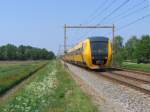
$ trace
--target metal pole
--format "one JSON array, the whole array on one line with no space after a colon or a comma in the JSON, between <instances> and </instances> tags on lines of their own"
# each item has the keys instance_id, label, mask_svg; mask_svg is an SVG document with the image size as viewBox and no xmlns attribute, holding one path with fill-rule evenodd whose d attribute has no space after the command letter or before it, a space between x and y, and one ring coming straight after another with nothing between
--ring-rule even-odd
<instances>
[{"instance_id":1,"label":"metal pole","mask_svg":"<svg viewBox=\"0 0 150 112\"><path fill-rule=\"evenodd\" d=\"M66 25L65 23L64 30L64 53L65 55L67 51L66 46L67 43L66 42L67 39L66 34Z\"/></svg>"},{"instance_id":2,"label":"metal pole","mask_svg":"<svg viewBox=\"0 0 150 112\"><path fill-rule=\"evenodd\" d=\"M113 32L113 41L112 45L113 43L112 48L112 52L113 50L112 55L112 64L114 67L115 61L114 63L115 60L114 59L115 51L114 53L115 49L115 27L113 23L112 34Z\"/></svg>"},{"instance_id":3,"label":"metal pole","mask_svg":"<svg viewBox=\"0 0 150 112\"><path fill-rule=\"evenodd\" d=\"M60 57L61 53L61 45L59 45L57 56L58 57Z\"/></svg>"},{"instance_id":4,"label":"metal pole","mask_svg":"<svg viewBox=\"0 0 150 112\"><path fill-rule=\"evenodd\" d=\"M83 26L79 25L81 26L66 26L66 28L113 28L113 26Z\"/></svg>"}]
</instances>

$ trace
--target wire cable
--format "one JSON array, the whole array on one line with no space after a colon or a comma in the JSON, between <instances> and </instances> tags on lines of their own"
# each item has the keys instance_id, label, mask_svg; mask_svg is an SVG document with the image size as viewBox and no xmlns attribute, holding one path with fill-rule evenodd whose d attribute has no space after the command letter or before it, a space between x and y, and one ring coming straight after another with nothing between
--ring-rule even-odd
<instances>
[{"instance_id":1,"label":"wire cable","mask_svg":"<svg viewBox=\"0 0 150 112\"><path fill-rule=\"evenodd\" d=\"M94 14L92 14L88 17L92 19L88 19L90 20L86 22L83 24L88 24L92 22L97 16L100 16L98 15L110 8L110 6L114 3L115 3L116 0L114 0L107 5L106 4L107 4L108 0L106 0L102 3L103 4L99 6L93 13ZM106 7L105 7L98 13L98 12L100 9L101 8L103 7L101 6L105 6L106 5ZM79 32L77 31L74 33L77 34ZM86 31L85 33L89 32L90 31ZM83 36L80 36L81 39ZM97 12L98 14L96 14ZM79 39L79 38L78 37L78 39Z\"/></svg>"},{"instance_id":2,"label":"wire cable","mask_svg":"<svg viewBox=\"0 0 150 112\"><path fill-rule=\"evenodd\" d=\"M124 19L125 18L129 17L129 16L140 12L141 11L142 11L150 6L148 5L146 6L145 6L141 8L131 12L127 14L122 16L114 21L113 22L117 21L117 22Z\"/></svg>"},{"instance_id":3,"label":"wire cable","mask_svg":"<svg viewBox=\"0 0 150 112\"><path fill-rule=\"evenodd\" d=\"M129 2L131 0L126 0L116 8L110 13L103 18L102 19L98 24L99 24L108 18L113 14L115 13ZM90 31L86 32L83 36L87 35L89 32Z\"/></svg>"},{"instance_id":4,"label":"wire cable","mask_svg":"<svg viewBox=\"0 0 150 112\"><path fill-rule=\"evenodd\" d=\"M140 21L149 17L150 17L150 13L137 19L133 21L122 26L116 29L118 31L122 30ZM112 33L110 32L106 34L110 35Z\"/></svg>"},{"instance_id":5,"label":"wire cable","mask_svg":"<svg viewBox=\"0 0 150 112\"><path fill-rule=\"evenodd\" d=\"M102 10L96 15L92 17L88 23L91 23L92 22L104 12L110 8L117 0L114 0L108 4L107 7L106 7Z\"/></svg>"},{"instance_id":6,"label":"wire cable","mask_svg":"<svg viewBox=\"0 0 150 112\"><path fill-rule=\"evenodd\" d=\"M124 25L117 29L119 30L116 31L119 31L126 28L127 27L128 27L144 19L150 17L150 13L146 15L135 20L129 23Z\"/></svg>"},{"instance_id":7,"label":"wire cable","mask_svg":"<svg viewBox=\"0 0 150 112\"><path fill-rule=\"evenodd\" d=\"M98 11L102 8L102 4L104 7L105 5L108 1L109 0L104 0L104 2L100 4L101 5L97 7L93 12L94 13L90 13L92 14L87 18L92 18L88 21L83 23L85 23L85 24L89 23L90 20L95 17L95 14L99 12ZM116 0L114 0L114 1L115 1Z\"/></svg>"},{"instance_id":8,"label":"wire cable","mask_svg":"<svg viewBox=\"0 0 150 112\"><path fill-rule=\"evenodd\" d=\"M91 18L86 24L88 24L92 22L101 14L105 11L109 9L117 0L115 0L111 1L110 3L107 3L109 4L105 6L107 7L105 7L96 15L92 17ZM89 31L87 31L83 34L85 35L80 36L81 39L83 37L86 36ZM105 5L104 3L103 6ZM107 1L108 1L109 0L107 0ZM105 2L106 4L106 1ZM98 13L98 10L97 11Z\"/></svg>"},{"instance_id":9,"label":"wire cable","mask_svg":"<svg viewBox=\"0 0 150 112\"><path fill-rule=\"evenodd\" d=\"M113 14L115 13L120 9L127 4L130 0L127 0L125 1L120 5L116 8L110 13L103 18L102 19L99 23L99 24L108 18Z\"/></svg>"},{"instance_id":10,"label":"wire cable","mask_svg":"<svg viewBox=\"0 0 150 112\"><path fill-rule=\"evenodd\" d=\"M119 17L126 13L129 13L127 12L133 10L133 9L138 7L142 5L144 3L145 3L146 0L142 0L142 1L136 4L130 8L127 9L128 11L120 13L120 14L116 16L112 19L111 20L111 21L114 20Z\"/></svg>"},{"instance_id":11,"label":"wire cable","mask_svg":"<svg viewBox=\"0 0 150 112\"><path fill-rule=\"evenodd\" d=\"M91 16L90 14L88 18L92 18L82 23L83 24L88 24L91 20L94 16L95 18L95 14L98 13L99 10L104 6L105 6L105 3L106 5L109 0L103 0L105 1L101 3L93 12L92 14L91 12ZM79 31L80 30L76 30L74 33L74 35L78 35Z\"/></svg>"}]
</instances>

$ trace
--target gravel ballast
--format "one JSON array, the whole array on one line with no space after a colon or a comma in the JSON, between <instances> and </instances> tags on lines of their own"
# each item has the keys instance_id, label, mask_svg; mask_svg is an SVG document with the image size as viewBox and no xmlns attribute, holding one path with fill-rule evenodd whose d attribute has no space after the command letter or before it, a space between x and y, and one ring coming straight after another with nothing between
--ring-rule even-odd
<instances>
[{"instance_id":1,"label":"gravel ballast","mask_svg":"<svg viewBox=\"0 0 150 112\"><path fill-rule=\"evenodd\" d=\"M71 74L75 76L73 77L77 77L81 79L87 86L87 87L92 88L91 91L91 92L95 91L97 95L97 100L100 101L101 104L99 105L101 110L101 112L150 112L150 96L135 90L131 88L109 80L100 76L100 74L93 73L88 71L84 69L71 64L66 64L68 65L68 69L73 73ZM94 97L96 97L95 95Z\"/></svg>"}]
</instances>

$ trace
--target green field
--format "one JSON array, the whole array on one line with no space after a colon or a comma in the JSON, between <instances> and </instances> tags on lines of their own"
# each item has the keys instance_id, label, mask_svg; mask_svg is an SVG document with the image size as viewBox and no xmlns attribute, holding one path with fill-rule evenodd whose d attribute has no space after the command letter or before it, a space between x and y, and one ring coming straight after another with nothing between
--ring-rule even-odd
<instances>
[{"instance_id":1,"label":"green field","mask_svg":"<svg viewBox=\"0 0 150 112\"><path fill-rule=\"evenodd\" d=\"M0 61L0 93L2 93L9 89L10 88L18 83L25 78L31 74L29 73L31 73L41 66L45 64L48 61Z\"/></svg>"},{"instance_id":2,"label":"green field","mask_svg":"<svg viewBox=\"0 0 150 112\"><path fill-rule=\"evenodd\" d=\"M124 68L133 70L137 70L146 72L150 72L150 64L140 64L128 62L124 62L122 66Z\"/></svg>"},{"instance_id":3,"label":"green field","mask_svg":"<svg viewBox=\"0 0 150 112\"><path fill-rule=\"evenodd\" d=\"M97 112L97 108L92 104L89 97L85 95L75 83L75 82L69 74L65 71L63 67L59 62L55 61L50 61L50 63L45 67L37 72L32 79L30 79L28 83L19 90L11 97L10 97L2 103L0 105L0 112L49 112Z\"/></svg>"}]
</instances>

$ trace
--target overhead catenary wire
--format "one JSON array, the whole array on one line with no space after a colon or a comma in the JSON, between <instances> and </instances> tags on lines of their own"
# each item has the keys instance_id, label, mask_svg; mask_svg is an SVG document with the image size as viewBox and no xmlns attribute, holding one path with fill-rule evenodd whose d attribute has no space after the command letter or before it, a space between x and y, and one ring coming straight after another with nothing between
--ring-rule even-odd
<instances>
[{"instance_id":1,"label":"overhead catenary wire","mask_svg":"<svg viewBox=\"0 0 150 112\"><path fill-rule=\"evenodd\" d=\"M90 14L88 18L90 18L89 21L84 22L82 22L86 24L90 22L92 18L94 18L95 17L97 13L100 14L98 13L99 11L102 7L102 5L105 6L105 4L110 0L103 0L105 1L101 3L93 12L92 14L91 12L91 16ZM102 9L101 13L103 11ZM115 1L116 0L114 0L114 1Z\"/></svg>"},{"instance_id":2,"label":"overhead catenary wire","mask_svg":"<svg viewBox=\"0 0 150 112\"><path fill-rule=\"evenodd\" d=\"M131 22L120 27L119 27L117 31L119 31L125 29L125 28L130 26L140 21L149 17L150 17L150 13L137 19Z\"/></svg>"},{"instance_id":3,"label":"overhead catenary wire","mask_svg":"<svg viewBox=\"0 0 150 112\"><path fill-rule=\"evenodd\" d=\"M101 20L98 24L98 25L102 23L102 22L108 18L113 14L115 13L129 2L131 0L126 0L122 3L116 8L107 15L101 19ZM86 32L83 36L86 36L89 32L90 31Z\"/></svg>"},{"instance_id":4,"label":"overhead catenary wire","mask_svg":"<svg viewBox=\"0 0 150 112\"><path fill-rule=\"evenodd\" d=\"M105 6L103 10L102 10L94 16L92 17L91 18L89 22L88 23L88 24L92 22L104 12L110 8L117 0L113 0L113 1L109 3L106 7Z\"/></svg>"},{"instance_id":5,"label":"overhead catenary wire","mask_svg":"<svg viewBox=\"0 0 150 112\"><path fill-rule=\"evenodd\" d=\"M102 19L98 24L102 23L102 22L108 18L113 14L115 13L129 2L131 0L126 0L116 8L111 12L103 18Z\"/></svg>"},{"instance_id":6,"label":"overhead catenary wire","mask_svg":"<svg viewBox=\"0 0 150 112\"><path fill-rule=\"evenodd\" d=\"M102 5L99 6L93 13L93 14L90 15L89 18L91 18L91 19L89 19L89 21L85 22L84 24L87 24L93 21L95 17L100 15L99 14L100 14L110 8L110 7L113 3L115 3L115 1L117 1L117 0L113 0L113 1L111 1L110 3L108 3L108 0L106 0L102 3ZM80 36L80 38L77 38L79 39L82 38L83 36ZM102 8L102 10L99 12L99 10ZM75 34L79 33L76 31ZM106 7L102 8L103 6L106 6ZM98 15L96 13L98 13ZM107 3L108 3L108 4ZM81 24L82 25L82 24Z\"/></svg>"},{"instance_id":7,"label":"overhead catenary wire","mask_svg":"<svg viewBox=\"0 0 150 112\"><path fill-rule=\"evenodd\" d=\"M149 17L150 17L150 13L148 14L143 16L137 19L126 24L116 29L116 31L119 31L124 29L140 21ZM110 35L112 33L110 32L107 34Z\"/></svg>"},{"instance_id":8,"label":"overhead catenary wire","mask_svg":"<svg viewBox=\"0 0 150 112\"><path fill-rule=\"evenodd\" d=\"M127 13L127 14L122 16L114 21L113 22L117 21L118 23L121 19L122 20L125 18L129 17L129 16L140 12L141 11L142 11L150 6L148 5L147 5L143 7L129 13Z\"/></svg>"},{"instance_id":9,"label":"overhead catenary wire","mask_svg":"<svg viewBox=\"0 0 150 112\"><path fill-rule=\"evenodd\" d=\"M105 11L109 8L110 8L110 7L114 2L115 1L117 0L114 0L107 5L107 4L109 0L104 0L104 2L99 5L101 6L98 6L88 18L90 18L88 21L84 22L83 23L83 24L87 24L93 21L94 19L97 15L98 13L98 15ZM74 34L76 35L78 33L78 29ZM99 11L102 7L102 9L99 13ZM82 37L83 36L79 37L82 38ZM106 7L105 8L105 6L106 6ZM103 9L103 7L104 7L104 8ZM81 23L81 25L82 25L82 24Z\"/></svg>"},{"instance_id":10,"label":"overhead catenary wire","mask_svg":"<svg viewBox=\"0 0 150 112\"><path fill-rule=\"evenodd\" d=\"M105 7L104 8L103 10L102 10L96 15L92 17L91 16L90 22L89 20L87 24L90 24L91 23L99 16L104 12L110 8L117 0L114 0L112 1ZM80 36L81 39L83 37L86 36L89 31L87 31L83 34L85 35Z\"/></svg>"},{"instance_id":11,"label":"overhead catenary wire","mask_svg":"<svg viewBox=\"0 0 150 112\"><path fill-rule=\"evenodd\" d=\"M140 6L146 2L144 1L148 1L147 0L143 0L141 1L130 8L125 9L128 10L124 12L119 14L119 15L114 16L111 20L111 21L125 14L126 13L127 13L132 10Z\"/></svg>"}]
</instances>

